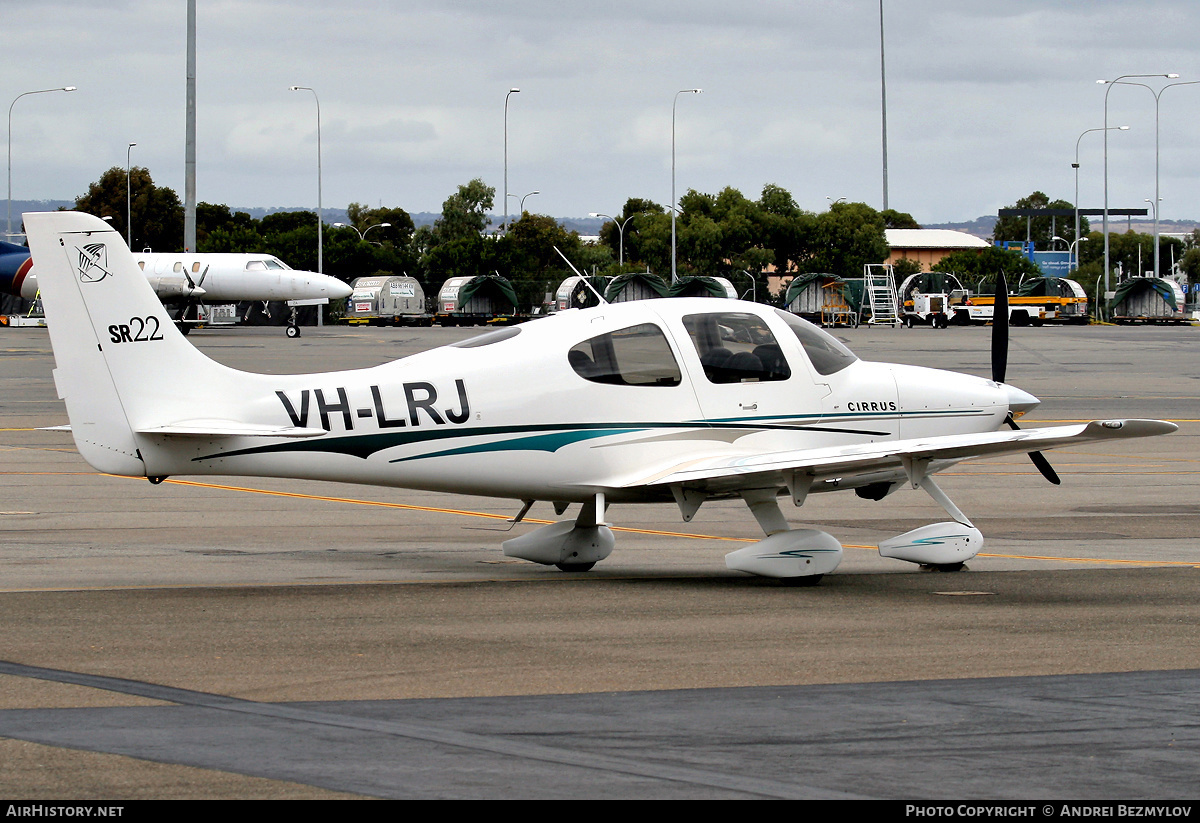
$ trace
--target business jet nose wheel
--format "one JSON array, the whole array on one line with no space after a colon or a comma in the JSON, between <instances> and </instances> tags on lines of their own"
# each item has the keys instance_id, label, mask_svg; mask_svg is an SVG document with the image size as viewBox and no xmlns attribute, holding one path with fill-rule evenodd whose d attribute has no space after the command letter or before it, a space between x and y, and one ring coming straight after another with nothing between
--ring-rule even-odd
<instances>
[{"instance_id":1,"label":"business jet nose wheel","mask_svg":"<svg viewBox=\"0 0 1200 823\"><path fill-rule=\"evenodd\" d=\"M289 324L286 328L285 332L287 337L292 338L296 338L300 337L300 330L298 325L294 324Z\"/></svg>"}]
</instances>

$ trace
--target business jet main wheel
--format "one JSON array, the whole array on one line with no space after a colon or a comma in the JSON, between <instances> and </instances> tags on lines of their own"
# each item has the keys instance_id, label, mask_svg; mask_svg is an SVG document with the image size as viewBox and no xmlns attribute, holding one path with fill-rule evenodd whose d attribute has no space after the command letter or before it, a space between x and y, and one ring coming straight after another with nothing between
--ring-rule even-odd
<instances>
[{"instance_id":1,"label":"business jet main wheel","mask_svg":"<svg viewBox=\"0 0 1200 823\"><path fill-rule=\"evenodd\" d=\"M595 562L589 562L585 563L559 563L555 564L558 569L564 572L569 572L580 573L589 571L595 566Z\"/></svg>"},{"instance_id":2,"label":"business jet main wheel","mask_svg":"<svg viewBox=\"0 0 1200 823\"><path fill-rule=\"evenodd\" d=\"M296 338L300 337L300 330L298 325L293 324L289 324L286 328L286 336L290 338Z\"/></svg>"}]
</instances>

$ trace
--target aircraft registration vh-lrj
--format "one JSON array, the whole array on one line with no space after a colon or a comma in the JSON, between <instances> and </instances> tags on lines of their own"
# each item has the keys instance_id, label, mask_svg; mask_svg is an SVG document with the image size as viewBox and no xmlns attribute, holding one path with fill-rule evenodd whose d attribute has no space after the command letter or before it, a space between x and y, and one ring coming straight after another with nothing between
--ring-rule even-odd
<instances>
[{"instance_id":1,"label":"aircraft registration vh-lrj","mask_svg":"<svg viewBox=\"0 0 1200 823\"><path fill-rule=\"evenodd\" d=\"M843 554L838 539L820 530L791 528L777 502L783 494L799 507L811 493L848 490L877 501L906 484L926 491L953 518L881 542L880 555L935 567L955 569L982 550L982 535L937 485L933 474L966 459L1029 452L1047 479L1058 480L1038 450L1173 432L1175 424L1151 420L1111 420L1019 431L1012 419L1039 405L1037 398L1004 382L1007 327L993 334L993 380L925 368L861 361L831 335L788 313L758 304L712 298L647 300L568 311L370 368L304 375L259 375L226 368L198 352L176 329L117 233L95 217L73 212L25 214L57 365L54 375L79 453L99 471L160 481L170 475L211 474L315 479L412 488L522 500L521 520L534 501L551 501L560 515L571 504L582 504L577 516L503 542L505 555L582 572L609 555L615 542L604 513L612 502L675 502L688 521L707 498L743 498L767 537L727 556L728 568L808 584L836 568Z\"/></svg>"}]
</instances>

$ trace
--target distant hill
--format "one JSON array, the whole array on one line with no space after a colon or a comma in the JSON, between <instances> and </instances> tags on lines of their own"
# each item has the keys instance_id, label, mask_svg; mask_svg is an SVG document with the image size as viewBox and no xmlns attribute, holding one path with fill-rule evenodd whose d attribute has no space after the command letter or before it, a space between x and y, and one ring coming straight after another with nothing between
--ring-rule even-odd
<instances>
[{"instance_id":1,"label":"distant hill","mask_svg":"<svg viewBox=\"0 0 1200 823\"><path fill-rule=\"evenodd\" d=\"M930 223L922 224L922 228L933 229L945 229L962 231L985 240L990 240L998 217L994 215L986 215L977 218L973 221L953 223Z\"/></svg>"},{"instance_id":2,"label":"distant hill","mask_svg":"<svg viewBox=\"0 0 1200 823\"><path fill-rule=\"evenodd\" d=\"M923 224L922 228L948 229L962 231L985 240L990 241L998 216L988 215L979 217L972 221L956 223L933 223ZM1154 227L1153 221L1142 217L1131 220L1121 217L1109 216L1110 233L1123 233L1130 230L1140 233L1152 234ZM1159 235L1181 235L1190 234L1195 230L1200 228L1200 221L1190 220L1163 220L1159 222ZM1096 216L1088 217L1092 230L1100 230L1101 218Z\"/></svg>"}]
</instances>

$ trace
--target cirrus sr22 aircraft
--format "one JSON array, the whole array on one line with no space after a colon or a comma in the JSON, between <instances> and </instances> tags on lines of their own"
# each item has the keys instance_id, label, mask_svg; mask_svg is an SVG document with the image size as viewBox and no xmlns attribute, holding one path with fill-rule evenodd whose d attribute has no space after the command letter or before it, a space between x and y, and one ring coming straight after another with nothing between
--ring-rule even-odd
<instances>
[{"instance_id":1,"label":"cirrus sr22 aircraft","mask_svg":"<svg viewBox=\"0 0 1200 823\"><path fill-rule=\"evenodd\" d=\"M954 570L982 550L983 536L937 485L934 474L965 459L1029 452L1045 476L1058 482L1040 450L1104 440L1167 434L1177 426L1154 420L1111 420L1019 431L1012 419L1039 405L1036 397L1003 382L1007 327L998 327L993 343L993 380L918 367L861 361L831 335L787 313L754 303L710 298L648 300L572 310L366 369L302 375L264 375L241 372L210 361L179 334L118 234L97 218L74 212L25 214L57 365L54 375L79 453L99 471L160 481L170 475L238 475L315 479L424 489L524 501L518 522L535 501L551 501L559 514L579 503L578 515L503 542L505 555L582 572L611 554L615 540L604 513L611 502L676 502L685 521L708 499L741 497L767 536L726 556L729 569L810 584L839 565L843 546L826 531L791 528L778 505L781 495L799 507L811 493L849 491L878 501L905 484L926 491L952 518L881 542L881 556Z\"/></svg>"}]
</instances>

